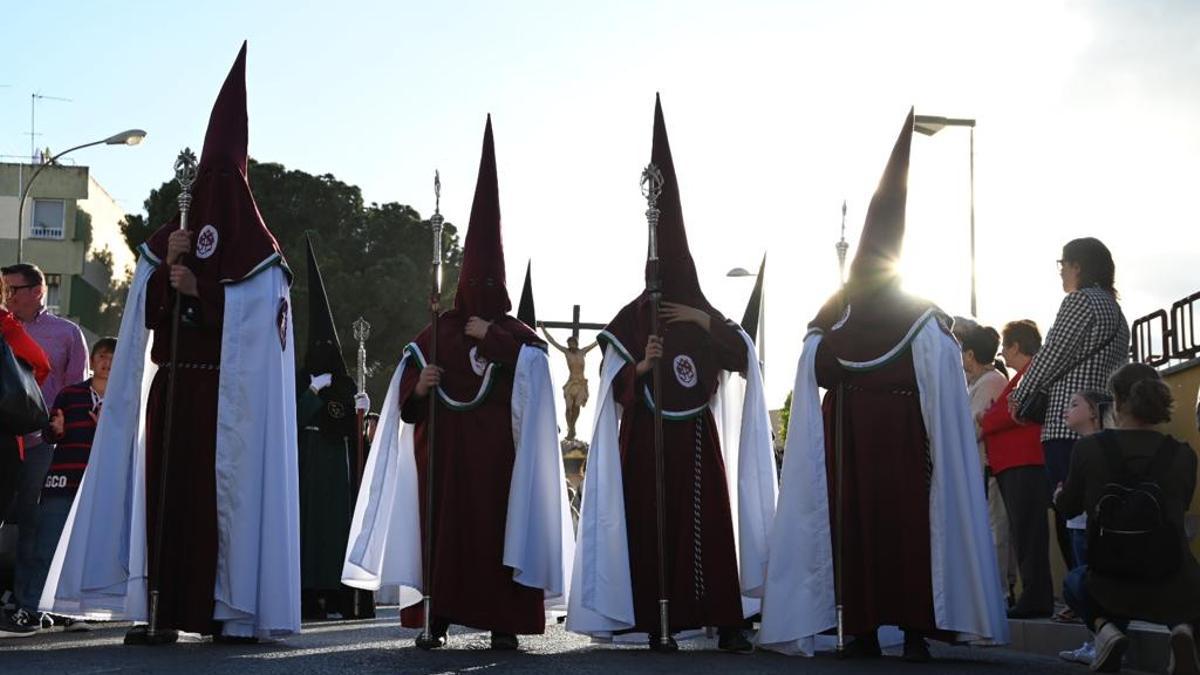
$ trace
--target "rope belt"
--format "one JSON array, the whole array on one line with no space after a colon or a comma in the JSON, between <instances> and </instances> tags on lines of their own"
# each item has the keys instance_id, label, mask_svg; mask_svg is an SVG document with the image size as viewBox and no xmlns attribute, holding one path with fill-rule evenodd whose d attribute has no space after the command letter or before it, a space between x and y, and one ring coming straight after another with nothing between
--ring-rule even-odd
<instances>
[{"instance_id":1,"label":"rope belt","mask_svg":"<svg viewBox=\"0 0 1200 675\"><path fill-rule=\"evenodd\" d=\"M863 387L851 384L845 384L844 388L848 391L883 393L901 396L917 396L918 392L914 390L899 388L873 388Z\"/></svg>"},{"instance_id":2,"label":"rope belt","mask_svg":"<svg viewBox=\"0 0 1200 675\"><path fill-rule=\"evenodd\" d=\"M703 416L698 416L695 421L694 468L693 501L693 554L694 576L694 590L695 600L700 601L705 595L705 585L703 569L702 540L702 469L703 449L702 444Z\"/></svg>"}]
</instances>

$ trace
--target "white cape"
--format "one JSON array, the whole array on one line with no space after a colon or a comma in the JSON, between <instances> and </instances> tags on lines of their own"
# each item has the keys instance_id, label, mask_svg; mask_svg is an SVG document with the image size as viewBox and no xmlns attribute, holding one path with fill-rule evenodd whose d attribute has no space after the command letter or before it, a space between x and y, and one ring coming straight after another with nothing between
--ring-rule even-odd
<instances>
[{"instance_id":1,"label":"white cape","mask_svg":"<svg viewBox=\"0 0 1200 675\"><path fill-rule=\"evenodd\" d=\"M933 471L930 490L930 540L934 617L938 628L958 634L959 640L1000 644L1008 642L1008 627L1002 590L987 518L987 506L959 348L928 313L915 325L911 345L924 423L928 433ZM806 337L795 380L779 504L780 517L770 538L771 554L759 643L762 647L786 653L811 655L817 650L817 635L836 626L833 559L826 472L824 424L815 373L815 358L822 336L815 330Z\"/></svg>"},{"instance_id":2,"label":"white cape","mask_svg":"<svg viewBox=\"0 0 1200 675\"><path fill-rule=\"evenodd\" d=\"M612 383L627 361L619 349L605 349L592 440L587 459L579 532L566 629L602 639L635 626L619 441L619 424L623 410L612 397ZM774 515L777 490L770 421L765 402L761 372L752 340L739 329L747 348L748 369L744 375L725 374L709 406L715 418L727 473L744 615L756 614L767 579L768 541ZM606 336L613 344L620 345L610 334Z\"/></svg>"},{"instance_id":3,"label":"white cape","mask_svg":"<svg viewBox=\"0 0 1200 675\"><path fill-rule=\"evenodd\" d=\"M514 375L511 404L513 441L516 449L507 510L503 564L512 568L515 583L544 590L547 611L560 612L566 605L566 594L570 586L570 563L575 545L561 453L558 442L555 402L547 355L541 348L522 346ZM422 599L422 548L414 444L414 426L403 422L400 415L400 382L409 358L423 359L413 344L392 377L365 471L350 530L342 579L347 586L376 591L383 585L399 585L399 606L408 607Z\"/></svg>"},{"instance_id":4,"label":"white cape","mask_svg":"<svg viewBox=\"0 0 1200 675\"><path fill-rule=\"evenodd\" d=\"M287 276L277 263L238 283L224 285L224 311L216 445L218 543L214 619L224 621L225 635L270 638L300 631L299 521L293 337ZM159 261L143 249L127 298L105 402L87 468L55 554L39 606L44 611L93 620L148 621L145 501L145 404L156 367L149 359L150 335L144 324L147 283ZM283 343L278 322L281 307L285 307ZM186 414L186 392L180 392L180 414Z\"/></svg>"}]
</instances>

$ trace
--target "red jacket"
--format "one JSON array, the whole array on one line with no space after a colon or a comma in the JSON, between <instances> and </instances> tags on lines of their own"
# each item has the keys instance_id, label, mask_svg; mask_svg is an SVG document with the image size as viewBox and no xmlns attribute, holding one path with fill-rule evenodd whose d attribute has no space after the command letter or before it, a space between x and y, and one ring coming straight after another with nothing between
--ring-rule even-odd
<instances>
[{"instance_id":1,"label":"red jacket","mask_svg":"<svg viewBox=\"0 0 1200 675\"><path fill-rule=\"evenodd\" d=\"M986 444L989 466L993 475L1014 467L1044 465L1044 456L1040 438L1041 434L1041 424L1019 424L1013 419L1008 407L1008 395L1019 383L1026 370L1022 369L1009 382L990 408L986 410L980 421L981 434Z\"/></svg>"},{"instance_id":2,"label":"red jacket","mask_svg":"<svg viewBox=\"0 0 1200 675\"><path fill-rule=\"evenodd\" d=\"M33 369L36 381L40 384L45 380L50 371L50 365L44 352L41 348L28 334L15 316L6 310L0 308L0 331L5 341L16 356L24 361Z\"/></svg>"},{"instance_id":3,"label":"red jacket","mask_svg":"<svg viewBox=\"0 0 1200 675\"><path fill-rule=\"evenodd\" d=\"M7 310L0 308L0 333L5 341L16 357L28 364L33 370L35 379L39 385L48 377L51 368L47 357L42 349L28 334L17 318ZM24 461L24 437L17 437L17 445L20 458Z\"/></svg>"}]
</instances>

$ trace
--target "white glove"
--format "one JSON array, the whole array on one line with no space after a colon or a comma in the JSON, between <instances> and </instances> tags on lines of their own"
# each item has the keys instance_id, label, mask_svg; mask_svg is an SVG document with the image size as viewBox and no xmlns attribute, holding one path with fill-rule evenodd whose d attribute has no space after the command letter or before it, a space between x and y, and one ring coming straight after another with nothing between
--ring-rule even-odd
<instances>
[{"instance_id":1,"label":"white glove","mask_svg":"<svg viewBox=\"0 0 1200 675\"><path fill-rule=\"evenodd\" d=\"M317 393L331 384L332 380L332 374L328 373L315 375L310 376L310 389L315 393Z\"/></svg>"},{"instance_id":2,"label":"white glove","mask_svg":"<svg viewBox=\"0 0 1200 675\"><path fill-rule=\"evenodd\" d=\"M366 392L355 394L354 398L356 411L364 413L364 414L370 411L371 403L369 396Z\"/></svg>"}]
</instances>

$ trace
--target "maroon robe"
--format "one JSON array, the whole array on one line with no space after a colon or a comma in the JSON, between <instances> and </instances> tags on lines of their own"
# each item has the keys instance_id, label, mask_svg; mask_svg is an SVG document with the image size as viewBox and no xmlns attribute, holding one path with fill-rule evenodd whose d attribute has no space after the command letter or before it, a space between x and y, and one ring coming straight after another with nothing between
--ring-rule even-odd
<instances>
[{"instance_id":1,"label":"maroon robe","mask_svg":"<svg viewBox=\"0 0 1200 675\"><path fill-rule=\"evenodd\" d=\"M184 297L185 315L191 319L181 326L178 342L178 362L175 397L162 536L161 564L155 565L161 467L174 294L169 287L169 267L163 263L150 276L145 309L146 327L154 332L150 358L159 366L150 388L146 416L146 490L147 548L151 574L160 569L158 627L207 634L213 633L214 590L218 548L215 460L219 374L225 291L220 284L199 280L199 298Z\"/></svg>"},{"instance_id":2,"label":"maroon robe","mask_svg":"<svg viewBox=\"0 0 1200 675\"><path fill-rule=\"evenodd\" d=\"M543 344L523 323L506 316L493 322L482 342L464 335L464 313L453 309L439 317L438 364L445 368L442 385L450 397L461 402L473 400L484 381L472 368L470 352L474 347L478 356L495 364L491 389L476 408L455 411L439 400L436 415L432 573L431 587L435 619L448 623L511 634L542 634L545 627L543 590L520 585L513 580L513 569L502 564L510 483L515 457L511 420L512 380L521 346ZM411 354L400 382L401 419L415 425L414 448L418 474L422 532L424 537L426 494L429 485L427 469L428 399L413 394L422 366ZM419 604L401 611L402 624L413 629L423 624L423 607ZM415 341L427 358L430 349L428 327Z\"/></svg>"},{"instance_id":3,"label":"maroon robe","mask_svg":"<svg viewBox=\"0 0 1200 675\"><path fill-rule=\"evenodd\" d=\"M837 361L867 362L891 351L932 304L900 292L893 282L882 282L860 294L851 292L851 311L842 325L833 328L841 298L834 296L813 323L826 331L816 356L816 384L828 390L823 404L831 530L837 542L835 436L838 383L844 392L843 461L844 476L843 519L843 598L845 630L851 636L874 632L880 625L895 625L941 639L952 640L952 634L937 632L933 608L929 516L931 461L910 344L889 361L870 371L847 370ZM935 320L943 318L935 309Z\"/></svg>"},{"instance_id":4,"label":"maroon robe","mask_svg":"<svg viewBox=\"0 0 1200 675\"><path fill-rule=\"evenodd\" d=\"M706 626L735 627L743 623L738 570L725 468L715 421L707 405L717 389L721 370L744 371L747 366L747 347L736 330L711 309L711 334L691 323L661 324L664 348L662 367L664 412L700 409L687 419L676 421L664 418L665 542L670 628L672 632ZM657 551L656 470L654 446L654 416L647 392L657 401L650 371L638 378L635 364L642 360L649 331L649 303L644 296L622 310L608 327L632 358L614 379L613 397L623 408L619 441L622 460L622 474L636 632L659 633L659 593ZM675 364L682 355L690 359L691 367L683 367L677 378Z\"/></svg>"}]
</instances>

